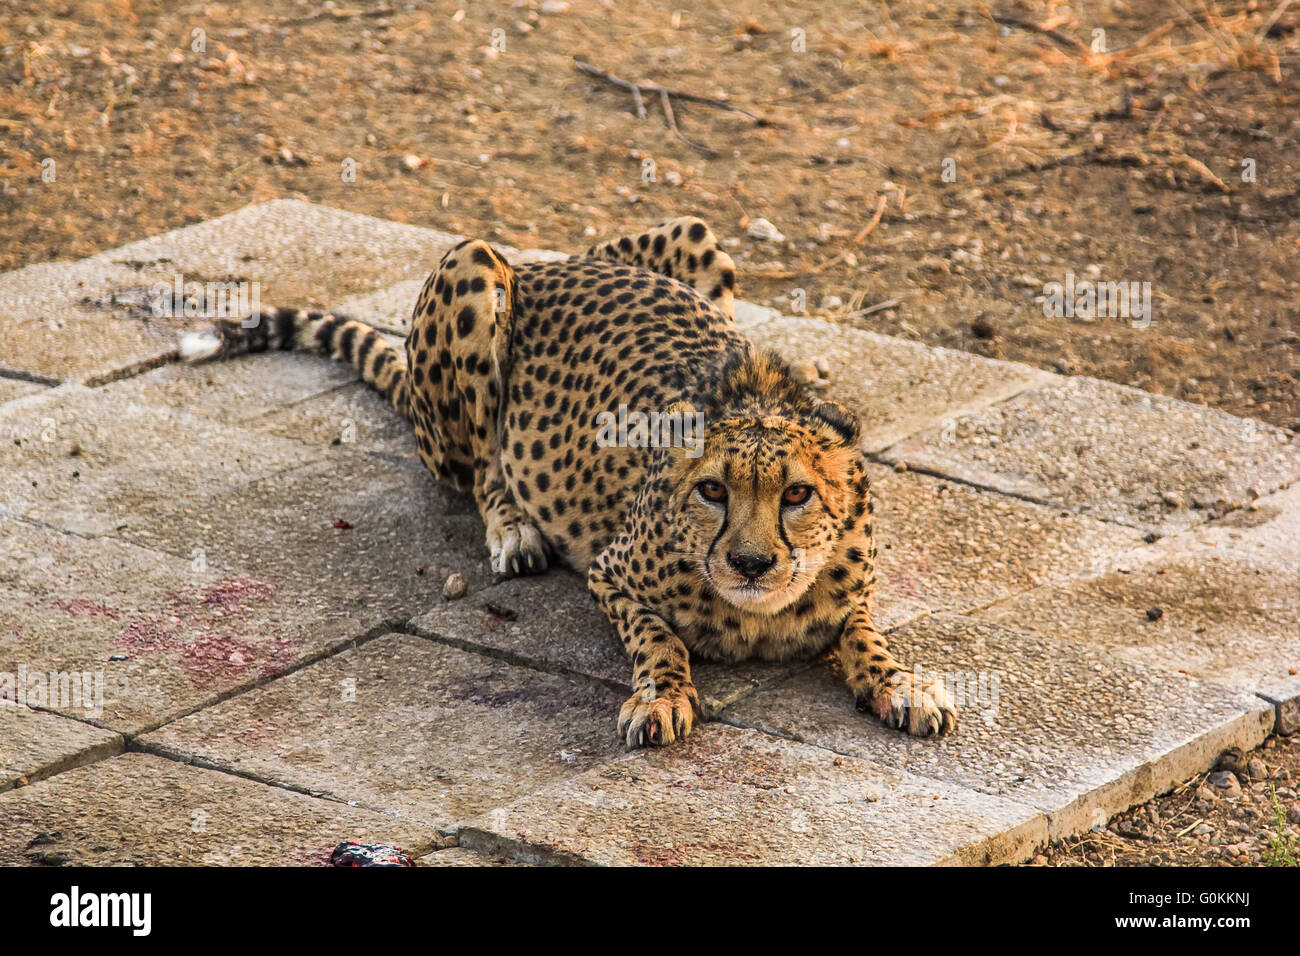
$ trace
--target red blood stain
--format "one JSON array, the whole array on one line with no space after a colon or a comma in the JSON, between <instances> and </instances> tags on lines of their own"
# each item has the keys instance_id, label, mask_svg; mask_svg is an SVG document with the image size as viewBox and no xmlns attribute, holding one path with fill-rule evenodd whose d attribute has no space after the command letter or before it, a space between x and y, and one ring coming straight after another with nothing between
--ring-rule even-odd
<instances>
[{"instance_id":1,"label":"red blood stain","mask_svg":"<svg viewBox=\"0 0 1300 956\"><path fill-rule=\"evenodd\" d=\"M269 595L274 589L270 584L246 577L240 577L223 581L207 589L201 597L201 603L213 607L218 607L226 611L243 611L250 600L260 599Z\"/></svg>"},{"instance_id":2,"label":"red blood stain","mask_svg":"<svg viewBox=\"0 0 1300 956\"><path fill-rule=\"evenodd\" d=\"M77 617L106 617L114 619L119 618L119 612L115 609L108 606L85 599L78 598L53 602L53 606Z\"/></svg>"},{"instance_id":3,"label":"red blood stain","mask_svg":"<svg viewBox=\"0 0 1300 956\"><path fill-rule=\"evenodd\" d=\"M275 590L270 584L245 577L223 580L195 596L176 593L168 595L166 609L160 613L135 615L116 637L115 643L134 656L177 654L182 668L193 684L204 686L250 676L271 676L292 660L292 642L284 637L240 637L228 632L234 623L229 618L240 614Z\"/></svg>"}]
</instances>

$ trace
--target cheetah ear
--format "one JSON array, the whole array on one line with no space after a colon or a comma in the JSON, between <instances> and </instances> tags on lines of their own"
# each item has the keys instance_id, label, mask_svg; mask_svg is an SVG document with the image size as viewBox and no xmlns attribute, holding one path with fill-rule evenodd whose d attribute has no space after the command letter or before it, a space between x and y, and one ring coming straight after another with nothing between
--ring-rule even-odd
<instances>
[{"instance_id":1,"label":"cheetah ear","mask_svg":"<svg viewBox=\"0 0 1300 956\"><path fill-rule=\"evenodd\" d=\"M661 421L661 435L668 445L673 462L677 464L687 459L698 459L702 454L704 449L705 431L703 417L689 401L678 401L668 406L664 411Z\"/></svg>"},{"instance_id":2,"label":"cheetah ear","mask_svg":"<svg viewBox=\"0 0 1300 956\"><path fill-rule=\"evenodd\" d=\"M841 404L829 400L818 404L812 413L815 420L827 426L848 446L856 446L860 437L860 425L856 415Z\"/></svg>"}]
</instances>

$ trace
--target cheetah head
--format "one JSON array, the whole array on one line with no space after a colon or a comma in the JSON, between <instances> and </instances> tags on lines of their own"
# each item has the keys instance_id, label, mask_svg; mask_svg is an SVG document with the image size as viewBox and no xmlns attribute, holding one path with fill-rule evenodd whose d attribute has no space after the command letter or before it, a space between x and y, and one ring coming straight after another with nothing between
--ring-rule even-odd
<instances>
[{"instance_id":1,"label":"cheetah head","mask_svg":"<svg viewBox=\"0 0 1300 956\"><path fill-rule=\"evenodd\" d=\"M835 552L849 514L861 493L857 467L859 425L853 414L838 404L806 402L777 414L730 417L709 425L699 457L678 456L670 473L673 526L681 554L690 558L711 589L732 605L750 614L774 615L800 599Z\"/></svg>"}]
</instances>

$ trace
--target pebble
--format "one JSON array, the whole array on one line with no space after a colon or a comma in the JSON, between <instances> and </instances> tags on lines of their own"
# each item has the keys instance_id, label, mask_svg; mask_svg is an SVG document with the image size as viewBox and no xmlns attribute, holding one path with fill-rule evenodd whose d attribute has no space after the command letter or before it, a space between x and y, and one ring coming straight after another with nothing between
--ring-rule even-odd
<instances>
[{"instance_id":1,"label":"pebble","mask_svg":"<svg viewBox=\"0 0 1300 956\"><path fill-rule=\"evenodd\" d=\"M445 599L449 601L458 599L464 596L468 588L468 584L463 575L458 572L454 572L449 575L444 584L443 593Z\"/></svg>"},{"instance_id":2,"label":"pebble","mask_svg":"<svg viewBox=\"0 0 1300 956\"><path fill-rule=\"evenodd\" d=\"M1236 775L1228 771L1220 771L1209 774L1208 781L1211 785L1223 791L1225 796L1231 798L1241 795L1242 789Z\"/></svg>"},{"instance_id":3,"label":"pebble","mask_svg":"<svg viewBox=\"0 0 1300 956\"><path fill-rule=\"evenodd\" d=\"M1163 616L1163 610L1159 607L1151 607L1146 612L1146 616L1149 621L1159 621Z\"/></svg>"},{"instance_id":4,"label":"pebble","mask_svg":"<svg viewBox=\"0 0 1300 956\"><path fill-rule=\"evenodd\" d=\"M752 237L764 240L782 242L787 238L767 219L760 218L751 221L746 232Z\"/></svg>"},{"instance_id":5,"label":"pebble","mask_svg":"<svg viewBox=\"0 0 1300 956\"><path fill-rule=\"evenodd\" d=\"M1247 772L1252 781L1258 781L1267 779L1268 773L1266 764L1260 759L1256 757L1249 760L1247 766Z\"/></svg>"}]
</instances>

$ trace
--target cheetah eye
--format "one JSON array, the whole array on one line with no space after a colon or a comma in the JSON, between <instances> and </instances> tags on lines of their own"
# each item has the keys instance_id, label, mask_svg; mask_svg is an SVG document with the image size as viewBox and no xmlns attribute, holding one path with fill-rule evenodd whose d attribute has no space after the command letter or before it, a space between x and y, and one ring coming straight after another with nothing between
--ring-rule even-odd
<instances>
[{"instance_id":1,"label":"cheetah eye","mask_svg":"<svg viewBox=\"0 0 1300 956\"><path fill-rule=\"evenodd\" d=\"M790 486L784 492L781 499L783 505L793 506L802 504L808 500L812 494L813 490L811 486L804 484Z\"/></svg>"},{"instance_id":2,"label":"cheetah eye","mask_svg":"<svg viewBox=\"0 0 1300 956\"><path fill-rule=\"evenodd\" d=\"M708 480L699 483L696 487L700 494L705 500L716 503L726 502L728 496L726 487L721 483L716 481Z\"/></svg>"}]
</instances>

